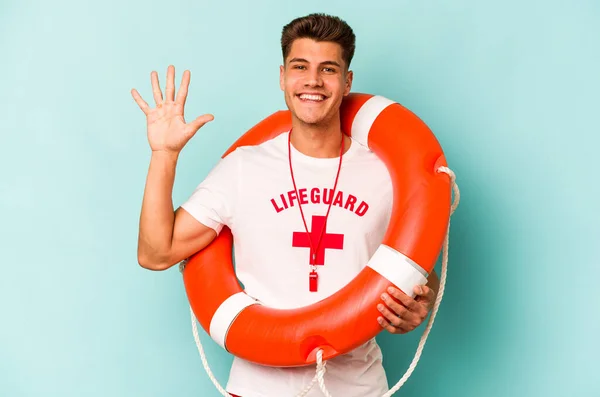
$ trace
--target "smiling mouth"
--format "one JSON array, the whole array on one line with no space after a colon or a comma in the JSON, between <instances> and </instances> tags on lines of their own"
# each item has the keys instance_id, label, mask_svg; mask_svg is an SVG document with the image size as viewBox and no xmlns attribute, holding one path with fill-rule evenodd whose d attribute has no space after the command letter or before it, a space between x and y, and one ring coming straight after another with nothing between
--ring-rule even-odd
<instances>
[{"instance_id":1,"label":"smiling mouth","mask_svg":"<svg viewBox=\"0 0 600 397\"><path fill-rule=\"evenodd\" d=\"M316 94L300 94L296 96L303 102L312 103L317 103L322 102L327 99L324 95Z\"/></svg>"}]
</instances>

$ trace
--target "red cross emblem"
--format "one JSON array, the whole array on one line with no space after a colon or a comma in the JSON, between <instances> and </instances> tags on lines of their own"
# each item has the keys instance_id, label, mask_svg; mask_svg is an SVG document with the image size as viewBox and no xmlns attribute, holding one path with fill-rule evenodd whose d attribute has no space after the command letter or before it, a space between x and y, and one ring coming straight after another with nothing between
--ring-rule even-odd
<instances>
[{"instance_id":1,"label":"red cross emblem","mask_svg":"<svg viewBox=\"0 0 600 397\"><path fill-rule=\"evenodd\" d=\"M295 247L310 248L310 240L312 240L312 244L315 248L318 244L318 240L325 223L325 216L320 216L312 215L312 221L310 235L305 232L294 232L293 237L292 246ZM324 265L325 249L343 249L343 244L344 234L328 234L324 229L321 243L317 249L316 258L316 265ZM309 264L313 254L312 249L311 248L309 255Z\"/></svg>"}]
</instances>

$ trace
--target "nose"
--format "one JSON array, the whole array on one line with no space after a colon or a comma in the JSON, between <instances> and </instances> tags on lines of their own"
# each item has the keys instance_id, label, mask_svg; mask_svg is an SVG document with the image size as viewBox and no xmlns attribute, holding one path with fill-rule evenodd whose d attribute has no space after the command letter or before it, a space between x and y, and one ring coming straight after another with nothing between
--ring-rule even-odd
<instances>
[{"instance_id":1,"label":"nose","mask_svg":"<svg viewBox=\"0 0 600 397\"><path fill-rule=\"evenodd\" d=\"M307 87L318 87L322 86L323 82L322 78L318 70L314 69L312 69L307 75L306 81L305 81L304 85Z\"/></svg>"}]
</instances>

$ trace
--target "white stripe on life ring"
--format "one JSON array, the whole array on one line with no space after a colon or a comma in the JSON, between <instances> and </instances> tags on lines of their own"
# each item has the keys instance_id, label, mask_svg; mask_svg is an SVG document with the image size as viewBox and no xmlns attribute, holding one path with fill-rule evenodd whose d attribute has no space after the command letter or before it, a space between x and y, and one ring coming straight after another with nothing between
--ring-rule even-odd
<instances>
[{"instance_id":1,"label":"white stripe on life ring","mask_svg":"<svg viewBox=\"0 0 600 397\"><path fill-rule=\"evenodd\" d=\"M389 246L381 244L367 265L384 277L403 291L407 295L411 297L415 296L413 289L416 285L423 285L427 283L427 273L417 264L412 260Z\"/></svg>"},{"instance_id":2,"label":"white stripe on life ring","mask_svg":"<svg viewBox=\"0 0 600 397\"><path fill-rule=\"evenodd\" d=\"M351 132L352 137L365 147L368 147L368 137L372 125L381 112L390 105L396 102L382 96L373 96L363 104L356 114L352 123Z\"/></svg>"},{"instance_id":3,"label":"white stripe on life ring","mask_svg":"<svg viewBox=\"0 0 600 397\"><path fill-rule=\"evenodd\" d=\"M221 304L212 317L209 330L210 336L222 347L227 350L225 344L227 333L231 325L242 310L251 305L260 303L243 292L239 292L229 297Z\"/></svg>"}]
</instances>

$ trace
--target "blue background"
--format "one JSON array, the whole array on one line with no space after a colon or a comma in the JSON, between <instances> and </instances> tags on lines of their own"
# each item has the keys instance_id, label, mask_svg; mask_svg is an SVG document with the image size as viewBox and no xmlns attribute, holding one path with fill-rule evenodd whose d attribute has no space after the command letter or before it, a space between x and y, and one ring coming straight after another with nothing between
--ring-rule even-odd
<instances>
[{"instance_id":1,"label":"blue background","mask_svg":"<svg viewBox=\"0 0 600 397\"><path fill-rule=\"evenodd\" d=\"M399 101L423 118L439 137L461 189L462 203L452 219L448 281L442 305L419 365L398 396L574 396L600 396L598 365L600 327L598 294L600 227L598 172L600 64L600 5L598 1L359 1L250 2L218 1L4 1L0 4L0 181L0 239L2 258L0 281L0 396L218 396L203 370L191 333L187 302L179 271L151 272L138 267L136 256L138 218L149 158L144 116L129 93L135 86L151 104L150 71L158 70L163 88L168 64L176 65L176 87L185 68L192 72L187 119L211 112L216 119L197 134L180 157L173 198L180 205L233 141L262 118L285 106L278 82L280 28L292 18L319 10L341 16L357 33L354 91L380 94ZM424 326L407 336L380 336L391 385L396 382L408 368ZM202 333L210 362L220 382L225 382L231 358Z\"/></svg>"}]
</instances>

